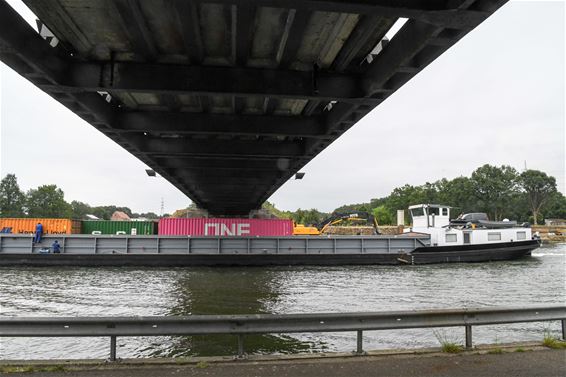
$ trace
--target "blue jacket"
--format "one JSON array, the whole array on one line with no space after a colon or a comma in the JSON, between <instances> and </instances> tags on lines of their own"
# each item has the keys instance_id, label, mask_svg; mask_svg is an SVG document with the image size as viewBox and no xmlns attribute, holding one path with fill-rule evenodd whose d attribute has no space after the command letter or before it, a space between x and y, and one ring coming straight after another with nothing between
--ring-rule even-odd
<instances>
[{"instance_id":1,"label":"blue jacket","mask_svg":"<svg viewBox=\"0 0 566 377\"><path fill-rule=\"evenodd\" d=\"M36 225L36 233L43 233L43 225L40 223Z\"/></svg>"}]
</instances>

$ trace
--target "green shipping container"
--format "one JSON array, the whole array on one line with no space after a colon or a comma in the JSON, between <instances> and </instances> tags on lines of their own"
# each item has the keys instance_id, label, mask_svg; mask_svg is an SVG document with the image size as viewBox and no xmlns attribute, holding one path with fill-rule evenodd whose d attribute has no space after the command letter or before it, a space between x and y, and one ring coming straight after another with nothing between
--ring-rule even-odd
<instances>
[{"instance_id":1,"label":"green shipping container","mask_svg":"<svg viewBox=\"0 0 566 377\"><path fill-rule=\"evenodd\" d=\"M153 221L121 221L99 220L88 220L86 221L82 221L81 232L83 234L93 234L93 232L101 232L101 234L116 234L124 232L127 235L150 235L157 234L157 223Z\"/></svg>"}]
</instances>

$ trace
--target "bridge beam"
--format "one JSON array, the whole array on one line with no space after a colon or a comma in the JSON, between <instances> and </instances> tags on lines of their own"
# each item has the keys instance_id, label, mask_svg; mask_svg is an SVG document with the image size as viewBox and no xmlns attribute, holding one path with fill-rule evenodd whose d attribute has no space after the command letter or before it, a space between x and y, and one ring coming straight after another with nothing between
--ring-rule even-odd
<instances>
[{"instance_id":1,"label":"bridge beam","mask_svg":"<svg viewBox=\"0 0 566 377\"><path fill-rule=\"evenodd\" d=\"M364 0L350 0L346 1L340 0L199 0L203 3L243 4L251 4L281 8L291 8L302 12L317 11L372 15L389 18L406 18L418 20L439 26L460 29L470 29L478 25L503 3L502 1L483 1L478 3L473 10L460 9L461 4L466 4L466 0L374 0L370 1Z\"/></svg>"},{"instance_id":2,"label":"bridge beam","mask_svg":"<svg viewBox=\"0 0 566 377\"><path fill-rule=\"evenodd\" d=\"M215 170L220 171L246 170L255 171L278 171L285 172L290 170L291 160L287 158L271 159L250 159L242 157L226 158L222 156L210 156L206 157L190 156L177 156L173 158L160 157L154 159L157 164L164 169L202 170L209 171Z\"/></svg>"},{"instance_id":3,"label":"bridge beam","mask_svg":"<svg viewBox=\"0 0 566 377\"><path fill-rule=\"evenodd\" d=\"M66 76L57 82L58 89L66 92L81 91L107 91L111 93L130 92L165 94L214 95L247 96L255 96L275 98L306 99L346 102L360 104L378 104L374 99L365 97L359 75L336 73L325 71L309 72L278 69L267 69L235 67L190 66L175 64L115 62L97 63L77 63L69 63ZM52 88L52 83L38 86L47 89Z\"/></svg>"},{"instance_id":4,"label":"bridge beam","mask_svg":"<svg viewBox=\"0 0 566 377\"><path fill-rule=\"evenodd\" d=\"M265 141L258 143L253 141L231 140L202 140L175 138L160 138L131 136L128 140L129 144L136 149L141 152L148 155L171 156L179 155L220 156L235 156L289 158L301 156L304 154L304 144L297 142L269 142Z\"/></svg>"},{"instance_id":5,"label":"bridge beam","mask_svg":"<svg viewBox=\"0 0 566 377\"><path fill-rule=\"evenodd\" d=\"M322 120L316 117L288 116L244 115L212 114L177 112L159 112L126 112L119 114L114 123L111 132L120 133L141 132L167 134L192 135L273 136L287 136L321 138L326 138L326 128Z\"/></svg>"}]
</instances>

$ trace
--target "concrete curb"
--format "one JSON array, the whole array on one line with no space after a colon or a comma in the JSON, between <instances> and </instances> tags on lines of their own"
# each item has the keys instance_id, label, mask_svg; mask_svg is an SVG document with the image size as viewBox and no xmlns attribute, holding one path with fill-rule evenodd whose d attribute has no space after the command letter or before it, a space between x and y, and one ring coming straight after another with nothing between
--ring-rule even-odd
<instances>
[{"instance_id":1,"label":"concrete curb","mask_svg":"<svg viewBox=\"0 0 566 377\"><path fill-rule=\"evenodd\" d=\"M0 373L4 368L23 367L30 367L38 371L47 368L62 367L66 370L137 368L160 365L166 367L170 366L191 365L228 364L264 363L275 364L290 362L321 362L339 359L346 361L350 360L354 362L363 359L398 358L431 357L464 357L470 355L475 355L516 352L518 348L526 352L551 350L538 342L518 342L514 343L479 345L470 350L465 350L458 353L450 353L442 352L440 347L416 349L398 349L366 351L362 356L354 353L341 352L306 354L280 355L247 355L243 359L232 356L194 357L166 358L138 358L120 359L115 362L99 359L93 359L83 360L79 359L29 360L0 360Z\"/></svg>"}]
</instances>

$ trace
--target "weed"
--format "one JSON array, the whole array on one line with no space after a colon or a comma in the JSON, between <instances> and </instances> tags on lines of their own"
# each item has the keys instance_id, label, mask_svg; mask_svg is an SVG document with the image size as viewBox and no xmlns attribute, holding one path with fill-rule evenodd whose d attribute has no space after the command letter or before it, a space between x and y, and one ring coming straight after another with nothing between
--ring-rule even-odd
<instances>
[{"instance_id":1,"label":"weed","mask_svg":"<svg viewBox=\"0 0 566 377\"><path fill-rule=\"evenodd\" d=\"M3 366L5 367L0 367L0 372L5 373L28 373L33 372L36 370L31 366Z\"/></svg>"},{"instance_id":2,"label":"weed","mask_svg":"<svg viewBox=\"0 0 566 377\"><path fill-rule=\"evenodd\" d=\"M503 349L499 347L497 347L492 349L487 352L489 354L501 354L503 353Z\"/></svg>"},{"instance_id":3,"label":"weed","mask_svg":"<svg viewBox=\"0 0 566 377\"><path fill-rule=\"evenodd\" d=\"M64 372L67 370L65 366L61 365L56 365L52 366L48 366L41 368L40 367L40 371L45 372Z\"/></svg>"},{"instance_id":4,"label":"weed","mask_svg":"<svg viewBox=\"0 0 566 377\"><path fill-rule=\"evenodd\" d=\"M435 330L432 332L441 345L442 352L449 353L459 353L463 351L464 347L460 344L458 339L450 336L445 333L447 332Z\"/></svg>"},{"instance_id":5,"label":"weed","mask_svg":"<svg viewBox=\"0 0 566 377\"><path fill-rule=\"evenodd\" d=\"M209 367L209 364L208 363L204 361L201 361L196 364L196 367L200 369L204 369Z\"/></svg>"},{"instance_id":6,"label":"weed","mask_svg":"<svg viewBox=\"0 0 566 377\"><path fill-rule=\"evenodd\" d=\"M546 331L545 329L542 345L553 349L562 349L566 348L566 341L559 340L559 339L552 335L548 329Z\"/></svg>"},{"instance_id":7,"label":"weed","mask_svg":"<svg viewBox=\"0 0 566 377\"><path fill-rule=\"evenodd\" d=\"M523 348L519 347L520 348L516 348L515 351L516 352L525 352L525 350Z\"/></svg>"},{"instance_id":8,"label":"weed","mask_svg":"<svg viewBox=\"0 0 566 377\"><path fill-rule=\"evenodd\" d=\"M21 373L42 372L63 372L67 371L66 367L62 365L55 365L51 366L8 366L0 367L0 373Z\"/></svg>"}]
</instances>

